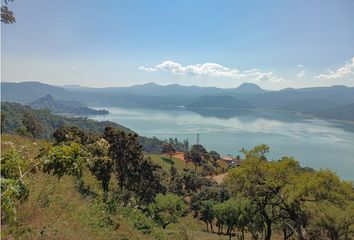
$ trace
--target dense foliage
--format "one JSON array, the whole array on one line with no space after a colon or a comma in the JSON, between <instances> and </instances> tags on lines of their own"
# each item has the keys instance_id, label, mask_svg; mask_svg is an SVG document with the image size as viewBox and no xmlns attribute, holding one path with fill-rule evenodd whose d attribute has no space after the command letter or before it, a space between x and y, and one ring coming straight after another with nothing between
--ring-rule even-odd
<instances>
[{"instance_id":1,"label":"dense foliage","mask_svg":"<svg viewBox=\"0 0 354 240\"><path fill-rule=\"evenodd\" d=\"M102 133L107 126L110 126L124 130L128 133L132 133L131 130L116 123L105 121L101 121L101 122L81 117L72 117L55 115L46 110L34 110L27 106L23 106L17 103L1 102L1 109L2 119L1 121L3 132L8 133L16 133L24 135L29 134L23 122L24 115L29 114L35 118L37 123L41 126L40 134L35 134L40 138L49 139L53 139L52 135L57 128L64 126L76 126L86 132L96 133ZM139 140L145 152L153 152L157 153L162 151L162 147L165 142L154 137L150 138L139 136ZM174 140L179 148L182 143Z\"/></svg>"},{"instance_id":2,"label":"dense foliage","mask_svg":"<svg viewBox=\"0 0 354 240\"><path fill-rule=\"evenodd\" d=\"M21 148L17 148L10 142L2 142L2 146L7 146L1 156L1 198L2 223L6 230L1 232L4 239L21 238L28 234L24 229L29 221L35 221L37 210L52 209L56 207L51 202L56 200L50 197L54 188L46 186L53 178L56 185L71 178L74 191L84 199L85 211L79 215L80 222L97 231L115 232L127 220L136 231L153 239L169 239L164 229L170 230L175 224L191 217L195 223L204 223L206 233L240 239L262 239L267 240L282 236L283 239L311 240L316 239L352 239L354 235L354 188L352 182L343 181L331 171L302 168L295 159L287 157L271 161L267 161L267 154L270 150L267 145L260 145L250 150L241 149L244 159L239 166L229 170L224 183L218 184L205 173L204 167L219 163L219 154L213 150L209 152L201 145L193 145L187 152L194 167L178 169L172 164L168 171L145 156L136 134L107 126L102 134L88 133L75 126L65 126L57 129L53 134L54 142L43 143L37 155L31 156ZM45 223L40 233L33 231L31 236L35 239L46 234L54 234L52 228L62 216L64 211L72 211L68 208L72 200L70 196L54 218ZM36 187L30 183L37 178L46 178L40 190L33 196ZM166 153L175 148L171 141L166 149ZM29 137L33 148L38 144ZM68 188L63 192L57 193L65 196ZM31 213L23 215L24 210ZM27 204L30 198L32 204Z\"/></svg>"}]
</instances>

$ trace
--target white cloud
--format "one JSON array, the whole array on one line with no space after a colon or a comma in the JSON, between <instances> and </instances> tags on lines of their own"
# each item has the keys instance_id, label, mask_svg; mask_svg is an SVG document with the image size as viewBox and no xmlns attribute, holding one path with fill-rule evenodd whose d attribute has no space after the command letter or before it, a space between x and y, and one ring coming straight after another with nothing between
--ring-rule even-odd
<instances>
[{"instance_id":1,"label":"white cloud","mask_svg":"<svg viewBox=\"0 0 354 240\"><path fill-rule=\"evenodd\" d=\"M341 67L334 71L332 70L328 70L327 73L319 74L321 75L316 76L316 78L335 79L337 79L344 78L353 75L354 75L354 58L353 56L351 60L346 62L344 66Z\"/></svg>"},{"instance_id":2,"label":"white cloud","mask_svg":"<svg viewBox=\"0 0 354 240\"><path fill-rule=\"evenodd\" d=\"M302 78L306 76L306 72L307 71L303 70L301 71L298 73L297 73L296 77L298 78Z\"/></svg>"},{"instance_id":3,"label":"white cloud","mask_svg":"<svg viewBox=\"0 0 354 240\"><path fill-rule=\"evenodd\" d=\"M299 65L295 65L300 68L304 68L304 66L300 64L297 64Z\"/></svg>"},{"instance_id":4,"label":"white cloud","mask_svg":"<svg viewBox=\"0 0 354 240\"><path fill-rule=\"evenodd\" d=\"M147 72L166 71L174 73L172 74L185 75L196 75L214 77L220 77L238 79L246 79L250 81L266 81L279 82L284 80L277 76L272 72L263 72L256 68L248 70L242 71L235 69L228 68L216 63L209 63L189 65L184 66L176 62L170 61L165 61L160 64L150 67L140 66L138 70L149 71Z\"/></svg>"}]
</instances>

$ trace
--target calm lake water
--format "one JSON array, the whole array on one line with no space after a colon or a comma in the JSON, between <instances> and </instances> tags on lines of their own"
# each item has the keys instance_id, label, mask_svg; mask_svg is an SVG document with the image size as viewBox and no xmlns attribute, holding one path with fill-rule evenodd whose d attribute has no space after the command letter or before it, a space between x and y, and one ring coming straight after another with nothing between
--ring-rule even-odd
<instances>
[{"instance_id":1,"label":"calm lake water","mask_svg":"<svg viewBox=\"0 0 354 240\"><path fill-rule=\"evenodd\" d=\"M111 108L102 107L110 111L110 115L100 116L90 116L96 120L109 120L123 125L144 136L155 136L161 139L173 138L177 137L179 140L188 139L191 145L196 142L198 132L200 136L200 142L209 150L215 150L224 155L228 154L237 155L242 147L249 149L259 144L268 144L272 150L267 157L273 160L285 155L295 157L304 166L316 168L329 168L335 171L343 178L349 180L354 180L354 124L336 122L310 118L305 118L304 116L268 111L255 110L251 111L205 111L195 112L182 109L175 109L171 110Z\"/></svg>"}]
</instances>

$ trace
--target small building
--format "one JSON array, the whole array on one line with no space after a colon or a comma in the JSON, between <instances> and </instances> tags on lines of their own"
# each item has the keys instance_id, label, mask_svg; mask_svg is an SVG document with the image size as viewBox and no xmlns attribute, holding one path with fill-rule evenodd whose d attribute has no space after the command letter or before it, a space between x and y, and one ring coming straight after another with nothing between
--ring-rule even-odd
<instances>
[{"instance_id":1,"label":"small building","mask_svg":"<svg viewBox=\"0 0 354 240\"><path fill-rule=\"evenodd\" d=\"M222 159L224 161L228 164L228 166L232 167L233 166L240 166L242 160L241 160L239 156L235 157L231 155L226 155L228 156L223 156Z\"/></svg>"}]
</instances>

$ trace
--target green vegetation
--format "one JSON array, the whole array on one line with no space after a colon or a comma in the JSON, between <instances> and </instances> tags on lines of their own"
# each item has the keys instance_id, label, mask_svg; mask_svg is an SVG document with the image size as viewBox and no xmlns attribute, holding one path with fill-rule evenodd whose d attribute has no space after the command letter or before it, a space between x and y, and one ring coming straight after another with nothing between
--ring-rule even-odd
<instances>
[{"instance_id":1,"label":"green vegetation","mask_svg":"<svg viewBox=\"0 0 354 240\"><path fill-rule=\"evenodd\" d=\"M23 116L22 122L25 127L27 132L31 134L33 138L39 137L43 130L43 128L41 124L38 120L31 112L28 111L24 113Z\"/></svg>"},{"instance_id":2,"label":"green vegetation","mask_svg":"<svg viewBox=\"0 0 354 240\"><path fill-rule=\"evenodd\" d=\"M115 123L106 121L104 122L100 122L81 117L69 117L56 115L52 114L47 110L34 110L27 106L23 106L17 103L1 102L1 111L5 113L6 115L4 123L4 132L11 133L16 133L18 129L20 129L24 127L22 120L25 114L29 113L33 116L39 121L42 126L43 130L42 134L38 137L48 139L52 139L52 135L54 131L58 128L62 126L76 126L85 131L96 133L103 133L105 126L111 126L131 132L132 131L122 126Z\"/></svg>"},{"instance_id":3,"label":"green vegetation","mask_svg":"<svg viewBox=\"0 0 354 240\"><path fill-rule=\"evenodd\" d=\"M54 131L58 128L64 126L74 126L78 127L84 131L97 134L103 132L106 126L111 126L115 128L121 129L129 133L133 132L129 129L114 122L102 121L101 122L81 117L70 117L51 114L48 110L34 110L27 106L23 106L17 103L1 102L1 125L4 133L17 133L23 135L30 135L24 124L23 119L24 121L26 115L32 116L41 127L41 131L34 134L39 138L52 140ZM158 139L154 137L150 138L140 136L139 140L145 152L156 153L161 152L164 141ZM177 141L179 146L186 142L180 143ZM28 127L32 127L29 124Z\"/></svg>"},{"instance_id":4,"label":"green vegetation","mask_svg":"<svg viewBox=\"0 0 354 240\"><path fill-rule=\"evenodd\" d=\"M208 152L202 145L194 145L185 153L188 161L165 155L144 155L137 134L107 126L101 134L88 133L75 126L63 126L54 131L52 142L16 135L2 134L1 171L1 183L2 239L194 239L303 239L352 239L354 235L354 187L352 182L343 181L331 171L302 168L295 159L287 157L272 161L267 161L267 154L270 150L267 145L260 145L250 150L241 150L245 157L240 166L229 170L224 183L218 184L209 178L209 174L216 174L221 168L218 152L212 151Z\"/></svg>"},{"instance_id":5,"label":"green vegetation","mask_svg":"<svg viewBox=\"0 0 354 240\"><path fill-rule=\"evenodd\" d=\"M106 110L97 110L90 108L89 108L80 102L75 101L61 100L54 100L54 98L49 94L33 102L29 103L29 106L34 109L46 109L53 113L61 113L79 115L102 115L110 113Z\"/></svg>"},{"instance_id":6,"label":"green vegetation","mask_svg":"<svg viewBox=\"0 0 354 240\"><path fill-rule=\"evenodd\" d=\"M8 3L14 1L12 0L5 0L2 2L1 9L1 22L7 24L12 24L16 22L16 20L14 14L8 7Z\"/></svg>"},{"instance_id":7,"label":"green vegetation","mask_svg":"<svg viewBox=\"0 0 354 240\"><path fill-rule=\"evenodd\" d=\"M154 218L156 222L160 224L161 225L164 230L169 224L177 222L178 218L179 217L183 216L184 212L185 214L186 208L185 203L184 203L182 198L173 194L169 193L165 195L161 194L158 194L155 199L155 202L150 205L150 208Z\"/></svg>"}]
</instances>

